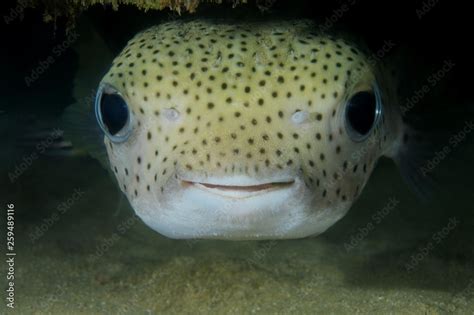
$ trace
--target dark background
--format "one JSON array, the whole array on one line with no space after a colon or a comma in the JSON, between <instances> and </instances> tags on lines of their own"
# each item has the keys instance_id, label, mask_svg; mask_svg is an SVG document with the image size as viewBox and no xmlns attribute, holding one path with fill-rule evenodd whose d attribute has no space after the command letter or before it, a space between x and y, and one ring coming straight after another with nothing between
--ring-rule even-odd
<instances>
[{"instance_id":1,"label":"dark background","mask_svg":"<svg viewBox=\"0 0 474 315\"><path fill-rule=\"evenodd\" d=\"M346 216L317 239L332 244L342 252L344 243L371 219L372 213L383 207L389 197L396 196L403 204L382 222L368 237L369 244L388 243L387 248L376 254L365 253L364 248L336 257L334 264L343 270L349 282L380 287L417 287L440 289L459 286L459 290L466 286L469 276L461 273L455 278L451 278L450 261L471 267L474 260L474 214L472 202L473 152L474 148L472 133L436 170L440 185L435 198L424 205L408 189L391 161L381 160L363 194ZM337 22L330 31L348 33L364 40L372 51L379 49L385 40L394 40L399 46L407 49L406 61L409 66L403 74L402 82L407 83L423 81L429 73L441 67L445 60L452 60L456 65L424 99L413 113L418 115L443 137L447 137L460 130L463 123L474 115L472 94L473 60L472 11L467 0L462 5L453 1L370 1L358 0ZM73 102L72 90L78 59L73 49L67 49L45 73L28 88L25 84L25 78L38 63L48 57L53 49L67 37L66 30L71 21L63 17L49 23L43 21L43 8L26 9L23 19L16 19L8 25L0 20L0 140L0 156L5 152L12 152L19 136L31 127L30 121L37 121L39 116L59 116L66 106ZM12 159L12 166L8 166L0 159L0 187L4 195L18 202L18 221L25 229L36 226L54 212L55 202L66 198L74 187L84 187L88 194L52 232L40 244L59 244L59 258L76 253L87 255L94 247L100 235L110 236L110 230L120 222L115 212L115 202L122 196L99 163L91 158L65 159L41 158L13 184L3 178L2 170L11 171L22 155ZM136 32L163 21L179 17L168 10L143 12L133 7L121 6L118 11L98 5L79 16L78 21L86 19L98 30L115 55ZM230 5L201 5L196 15L183 14L183 18L197 16L229 18L311 18L323 23L348 1L280 1L263 13L257 10L254 2L234 8ZM413 254L447 223L450 217L459 217L461 224L431 255L444 264L419 267L420 273L399 278L398 273ZM148 244L155 249L157 240L170 246L169 254L190 253L187 242L166 240L141 224L141 233L129 233L138 239L134 244ZM313 240L280 242L281 246L306 246ZM227 243L221 247L209 241L209 247L215 247L231 256L233 247ZM2 18L16 5L14 1L2 2ZM420 19L417 14L424 4L432 3L434 7ZM373 277L374 271L380 275L393 275L388 282L384 277ZM354 262L359 252L368 262ZM132 215L131 208L120 215ZM304 249L308 256L318 253ZM143 262L141 251L137 257Z\"/></svg>"},{"instance_id":2,"label":"dark background","mask_svg":"<svg viewBox=\"0 0 474 315\"><path fill-rule=\"evenodd\" d=\"M346 3L350 8L334 25L331 30L348 32L365 40L370 48L377 50L385 40L393 40L398 44L409 47L419 69L418 74L428 68L437 68L447 59L454 60L457 66L446 81L448 87L445 91L450 93L456 98L451 103L441 105L445 107L457 106L471 96L470 89L472 78L472 19L469 14L471 10L468 3L460 4L453 1L432 0L420 1L369 1L359 0L337 1L285 1L279 0L266 12L260 12L253 1L245 5L240 5L233 9L231 5L200 5L196 15L183 14L183 16L212 16L240 18L251 16L258 18L292 18L297 17L314 19L323 23ZM7 25L2 21L0 28L2 42L0 51L2 79L0 86L3 101L0 107L13 111L49 110L58 113L72 101L71 91L77 60L73 50L67 50L47 72L42 78L33 84L31 88L26 88L24 79L39 62L48 56L55 45L64 41L69 20L60 16L55 22L43 23L43 8L25 9L23 20L18 18ZM136 32L160 21L179 17L176 13L168 10L143 12L134 7L120 6L120 10L114 11L108 7L97 5L77 18L87 16L106 40L115 55ZM6 1L1 3L3 16L8 14L10 9L16 5L14 1ZM419 19L416 12L429 2L434 6ZM40 105L30 99L41 99L44 105Z\"/></svg>"}]
</instances>

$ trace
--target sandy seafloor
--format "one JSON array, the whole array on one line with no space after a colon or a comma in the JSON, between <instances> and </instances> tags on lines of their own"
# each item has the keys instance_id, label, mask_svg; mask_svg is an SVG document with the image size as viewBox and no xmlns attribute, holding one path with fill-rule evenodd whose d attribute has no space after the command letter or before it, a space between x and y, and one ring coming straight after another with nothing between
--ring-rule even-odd
<instances>
[{"instance_id":1,"label":"sandy seafloor","mask_svg":"<svg viewBox=\"0 0 474 315\"><path fill-rule=\"evenodd\" d=\"M438 188L435 201L423 204L408 190L391 161L381 161L364 192L347 216L320 237L306 239L281 241L195 241L173 240L161 236L133 218L133 212L107 173L96 161L89 158L39 158L12 184L3 175L1 180L2 196L16 205L16 307L12 313L19 314L254 314L474 314L474 220L472 198L472 176L465 169L469 147L461 146L438 167L446 179ZM82 197L61 213L58 206L72 197L75 188L83 192ZM442 238L432 236L447 226L450 218L456 218L459 223ZM32 236L45 219L55 217L55 221L41 235ZM398 206L381 216L380 212L392 197L398 201ZM419 259L412 271L407 271L406 265L416 253ZM352 236L362 238L351 248L345 248ZM368 233L360 232L371 223Z\"/></svg>"}]
</instances>

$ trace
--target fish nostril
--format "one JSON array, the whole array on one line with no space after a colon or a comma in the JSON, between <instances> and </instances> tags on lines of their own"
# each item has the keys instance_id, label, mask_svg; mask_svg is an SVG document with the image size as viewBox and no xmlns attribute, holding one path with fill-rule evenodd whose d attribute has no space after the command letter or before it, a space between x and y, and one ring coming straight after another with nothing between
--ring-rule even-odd
<instances>
[{"instance_id":1,"label":"fish nostril","mask_svg":"<svg viewBox=\"0 0 474 315\"><path fill-rule=\"evenodd\" d=\"M303 123L308 120L309 115L308 112L304 111L301 111L299 110L294 113L293 114L291 118L292 120L295 124L299 124Z\"/></svg>"},{"instance_id":2,"label":"fish nostril","mask_svg":"<svg viewBox=\"0 0 474 315\"><path fill-rule=\"evenodd\" d=\"M174 108L166 108L168 109L164 109L163 112L164 117L170 121L176 121L179 119L180 115L179 111Z\"/></svg>"}]
</instances>

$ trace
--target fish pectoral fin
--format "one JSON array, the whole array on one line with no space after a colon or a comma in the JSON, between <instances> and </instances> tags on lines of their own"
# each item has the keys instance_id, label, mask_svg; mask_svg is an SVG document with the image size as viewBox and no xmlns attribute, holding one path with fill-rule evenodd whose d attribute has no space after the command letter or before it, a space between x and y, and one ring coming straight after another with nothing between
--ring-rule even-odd
<instances>
[{"instance_id":1,"label":"fish pectoral fin","mask_svg":"<svg viewBox=\"0 0 474 315\"><path fill-rule=\"evenodd\" d=\"M79 23L77 31L80 35L74 46L79 58L78 68L74 85L74 97L76 102L70 105L65 111L61 119L61 126L64 131L64 135L65 139L70 140L73 147L77 150L85 150L94 158L95 158L109 171L108 160L104 143L104 135L96 121L94 110L94 103L96 92L103 74L108 68L113 60L113 56L108 46L92 25L89 20L84 20Z\"/></svg>"}]
</instances>

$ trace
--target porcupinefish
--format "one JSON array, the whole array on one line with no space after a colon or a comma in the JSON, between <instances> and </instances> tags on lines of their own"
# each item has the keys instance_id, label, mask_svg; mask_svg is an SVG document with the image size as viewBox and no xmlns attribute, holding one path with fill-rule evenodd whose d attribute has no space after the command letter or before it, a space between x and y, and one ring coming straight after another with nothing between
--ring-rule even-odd
<instances>
[{"instance_id":1,"label":"porcupinefish","mask_svg":"<svg viewBox=\"0 0 474 315\"><path fill-rule=\"evenodd\" d=\"M110 166L120 187L138 216L153 229L170 238L261 239L280 239L299 238L320 234L342 218L360 194L380 156L393 157L403 169L406 132L401 116L393 82L380 64L371 62L368 54L346 39L316 33L316 26L310 21L227 22L195 20L168 22L148 29L136 35L116 58L98 86L95 102L95 115L101 128Z\"/></svg>"}]
</instances>

